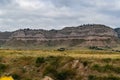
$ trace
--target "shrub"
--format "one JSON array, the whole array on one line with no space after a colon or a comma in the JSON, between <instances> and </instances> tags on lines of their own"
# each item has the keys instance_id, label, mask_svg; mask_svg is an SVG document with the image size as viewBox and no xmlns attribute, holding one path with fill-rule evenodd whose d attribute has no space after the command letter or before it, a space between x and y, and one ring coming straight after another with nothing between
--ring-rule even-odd
<instances>
[{"instance_id":1,"label":"shrub","mask_svg":"<svg viewBox=\"0 0 120 80\"><path fill-rule=\"evenodd\" d=\"M1 63L3 58L1 57L0 57L0 61Z\"/></svg>"},{"instance_id":2,"label":"shrub","mask_svg":"<svg viewBox=\"0 0 120 80\"><path fill-rule=\"evenodd\" d=\"M98 50L105 50L96 46L90 46L89 49Z\"/></svg>"},{"instance_id":3,"label":"shrub","mask_svg":"<svg viewBox=\"0 0 120 80\"><path fill-rule=\"evenodd\" d=\"M94 64L92 67L93 70L98 70L100 66L98 64Z\"/></svg>"},{"instance_id":4,"label":"shrub","mask_svg":"<svg viewBox=\"0 0 120 80\"><path fill-rule=\"evenodd\" d=\"M58 51L65 51L65 48L60 48L58 49L56 50Z\"/></svg>"},{"instance_id":5,"label":"shrub","mask_svg":"<svg viewBox=\"0 0 120 80\"><path fill-rule=\"evenodd\" d=\"M83 63L84 67L88 66L88 63L90 62L86 61L81 62Z\"/></svg>"},{"instance_id":6,"label":"shrub","mask_svg":"<svg viewBox=\"0 0 120 80\"><path fill-rule=\"evenodd\" d=\"M50 65L46 67L43 73L43 76L50 75L56 75L57 72L55 67L51 65Z\"/></svg>"},{"instance_id":7,"label":"shrub","mask_svg":"<svg viewBox=\"0 0 120 80\"><path fill-rule=\"evenodd\" d=\"M95 75L89 75L88 78L88 80L97 80Z\"/></svg>"},{"instance_id":8,"label":"shrub","mask_svg":"<svg viewBox=\"0 0 120 80\"><path fill-rule=\"evenodd\" d=\"M65 72L61 72L57 74L57 79L60 80L65 80L69 75L69 73L68 73L64 71Z\"/></svg>"},{"instance_id":9,"label":"shrub","mask_svg":"<svg viewBox=\"0 0 120 80\"><path fill-rule=\"evenodd\" d=\"M58 56L59 57L49 56L46 58L46 62L48 62L48 63L57 67L59 63L57 62L62 58Z\"/></svg>"},{"instance_id":10,"label":"shrub","mask_svg":"<svg viewBox=\"0 0 120 80\"><path fill-rule=\"evenodd\" d=\"M40 65L41 64L45 62L45 59L42 57L38 57L36 60L36 66L39 67Z\"/></svg>"},{"instance_id":11,"label":"shrub","mask_svg":"<svg viewBox=\"0 0 120 80\"><path fill-rule=\"evenodd\" d=\"M101 66L97 64L94 64L92 67L93 70L97 70L99 72L105 72L109 70L110 66L109 65Z\"/></svg>"},{"instance_id":12,"label":"shrub","mask_svg":"<svg viewBox=\"0 0 120 80\"><path fill-rule=\"evenodd\" d=\"M102 60L105 62L108 63L113 60L110 58L106 58Z\"/></svg>"},{"instance_id":13,"label":"shrub","mask_svg":"<svg viewBox=\"0 0 120 80\"><path fill-rule=\"evenodd\" d=\"M107 65L100 67L103 68L104 73L106 71L112 71L116 73L120 73L120 67L115 67L112 65L108 65L107 63Z\"/></svg>"},{"instance_id":14,"label":"shrub","mask_svg":"<svg viewBox=\"0 0 120 80\"><path fill-rule=\"evenodd\" d=\"M110 71L111 70L113 66L111 65L107 65L109 64L102 66L101 67L103 71L103 72Z\"/></svg>"},{"instance_id":15,"label":"shrub","mask_svg":"<svg viewBox=\"0 0 120 80\"><path fill-rule=\"evenodd\" d=\"M12 74L12 76L14 79L15 80L21 80L19 75L17 74Z\"/></svg>"},{"instance_id":16,"label":"shrub","mask_svg":"<svg viewBox=\"0 0 120 80\"><path fill-rule=\"evenodd\" d=\"M93 75L89 75L88 78L88 80L120 80L120 77L113 76L109 75L111 76L99 76Z\"/></svg>"},{"instance_id":17,"label":"shrub","mask_svg":"<svg viewBox=\"0 0 120 80\"><path fill-rule=\"evenodd\" d=\"M2 72L6 69L6 65L4 64L0 64L0 72Z\"/></svg>"},{"instance_id":18,"label":"shrub","mask_svg":"<svg viewBox=\"0 0 120 80\"><path fill-rule=\"evenodd\" d=\"M63 70L59 72L58 72L56 76L57 80L66 80L68 78L74 78L75 72L72 70Z\"/></svg>"},{"instance_id":19,"label":"shrub","mask_svg":"<svg viewBox=\"0 0 120 80\"><path fill-rule=\"evenodd\" d=\"M120 75L120 67L111 67L110 70L116 72L114 73L119 73Z\"/></svg>"},{"instance_id":20,"label":"shrub","mask_svg":"<svg viewBox=\"0 0 120 80\"><path fill-rule=\"evenodd\" d=\"M120 80L120 77L110 76L106 77L105 76L104 80Z\"/></svg>"},{"instance_id":21,"label":"shrub","mask_svg":"<svg viewBox=\"0 0 120 80\"><path fill-rule=\"evenodd\" d=\"M99 72L105 72L112 71L116 73L120 73L120 67L114 67L113 65L109 65L107 64L103 66L98 66L100 65L96 64L92 66L93 71L94 70L97 70Z\"/></svg>"}]
</instances>

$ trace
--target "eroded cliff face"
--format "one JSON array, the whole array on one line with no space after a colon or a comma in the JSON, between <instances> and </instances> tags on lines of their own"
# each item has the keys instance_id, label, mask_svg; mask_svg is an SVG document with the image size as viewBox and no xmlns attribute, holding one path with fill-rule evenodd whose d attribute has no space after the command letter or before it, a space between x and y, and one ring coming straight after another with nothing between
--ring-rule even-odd
<instances>
[{"instance_id":1,"label":"eroded cliff face","mask_svg":"<svg viewBox=\"0 0 120 80\"><path fill-rule=\"evenodd\" d=\"M46 30L38 29L39 30L24 29L18 30L13 32L7 41L6 44L12 45L16 42L20 44L21 41L23 43L21 44L26 44L27 46L28 42L32 45L32 44L36 45L53 46L59 46L61 45L69 47L78 46L116 46L118 38L118 36L117 32L116 32L111 28L107 26L98 24L86 24L88 25L83 25L75 27L66 27L60 30L48 30L50 31Z\"/></svg>"},{"instance_id":2,"label":"eroded cliff face","mask_svg":"<svg viewBox=\"0 0 120 80\"><path fill-rule=\"evenodd\" d=\"M48 31L44 30L33 30L27 29L15 31L12 36L13 37L45 37L47 39L59 37L62 37L60 38L64 37L62 38L66 37L70 38L75 37L77 36L78 38L82 37L95 36L107 36L114 37L118 37L117 33L111 28L103 25L82 25L84 26L72 27L67 27L61 30L52 30ZM36 36L37 35L39 36Z\"/></svg>"},{"instance_id":3,"label":"eroded cliff face","mask_svg":"<svg viewBox=\"0 0 120 80\"><path fill-rule=\"evenodd\" d=\"M119 39L120 37L120 28L116 28L115 31L117 32Z\"/></svg>"},{"instance_id":4,"label":"eroded cliff face","mask_svg":"<svg viewBox=\"0 0 120 80\"><path fill-rule=\"evenodd\" d=\"M12 32L0 32L0 46L4 44L5 44L6 41L9 40L9 36L11 36Z\"/></svg>"}]
</instances>

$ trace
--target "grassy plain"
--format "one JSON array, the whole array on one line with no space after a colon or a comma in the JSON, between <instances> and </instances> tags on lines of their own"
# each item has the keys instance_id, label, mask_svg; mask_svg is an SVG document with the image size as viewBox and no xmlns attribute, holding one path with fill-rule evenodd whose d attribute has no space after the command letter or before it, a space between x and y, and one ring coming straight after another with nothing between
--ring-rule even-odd
<instances>
[{"instance_id":1,"label":"grassy plain","mask_svg":"<svg viewBox=\"0 0 120 80\"><path fill-rule=\"evenodd\" d=\"M113 59L120 58L120 52L118 52L107 50L68 50L64 51L50 50L8 50L10 49L6 50L2 49L0 51L0 56L13 58L16 57L39 57L37 56L41 57L56 56L67 56L77 58L96 58L100 59L105 58L109 58Z\"/></svg>"},{"instance_id":2,"label":"grassy plain","mask_svg":"<svg viewBox=\"0 0 120 80\"><path fill-rule=\"evenodd\" d=\"M42 79L46 76L48 76L55 80L96 80L120 80L120 52L118 52L110 50L91 50L87 49L79 50L67 50L63 51L51 50L19 50L5 49L1 49L0 52L0 76L7 76L5 75L11 76L16 80L44 80Z\"/></svg>"}]
</instances>

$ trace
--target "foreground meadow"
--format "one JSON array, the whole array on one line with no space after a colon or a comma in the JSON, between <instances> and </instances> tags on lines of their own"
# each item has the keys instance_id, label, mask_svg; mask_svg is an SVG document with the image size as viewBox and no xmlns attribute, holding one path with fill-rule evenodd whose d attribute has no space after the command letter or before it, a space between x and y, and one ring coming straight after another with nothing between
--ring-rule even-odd
<instances>
[{"instance_id":1,"label":"foreground meadow","mask_svg":"<svg viewBox=\"0 0 120 80\"><path fill-rule=\"evenodd\" d=\"M107 50L68 50L64 51L50 50L7 50L1 49L0 52L0 76L11 76L15 79L13 80L48 80L46 79L53 80L120 80L120 52L113 51Z\"/></svg>"}]
</instances>

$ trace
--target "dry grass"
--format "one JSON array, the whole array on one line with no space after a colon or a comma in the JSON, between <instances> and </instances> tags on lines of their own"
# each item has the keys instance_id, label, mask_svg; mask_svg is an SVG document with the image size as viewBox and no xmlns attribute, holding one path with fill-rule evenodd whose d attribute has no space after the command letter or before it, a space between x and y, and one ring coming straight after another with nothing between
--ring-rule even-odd
<instances>
[{"instance_id":1,"label":"dry grass","mask_svg":"<svg viewBox=\"0 0 120 80\"><path fill-rule=\"evenodd\" d=\"M6 57L12 57L10 58L19 57L28 57L28 56L32 57L36 57L41 56L41 57L54 56L68 56L76 58L100 58L98 59L106 58L110 58L114 59L118 58L116 59L120 58L120 52L106 51L99 51L95 50L97 51L93 50L95 51L91 50L67 50L62 52L54 50L0 50L0 56L3 57L1 56Z\"/></svg>"},{"instance_id":2,"label":"dry grass","mask_svg":"<svg viewBox=\"0 0 120 80\"><path fill-rule=\"evenodd\" d=\"M1 49L0 52L0 57L1 67L2 73L1 71L0 76L6 76L6 73L13 77L16 80L40 80L45 76L47 75L53 78L57 78L57 80L61 80L61 76L65 78L66 78L70 75L75 78L70 80L86 80L87 77L89 80L92 78L96 78L93 80L113 80L108 78L112 76L110 75L113 75L114 80L118 80L120 79L120 77L118 73L120 69L119 67L120 65L120 53L118 52L113 51L95 50L68 50L64 51L50 50L5 50ZM75 65L76 67L74 68L71 66ZM103 72L100 72L102 68ZM68 79L63 79L66 80ZM77 61L79 62L76 62ZM3 69L5 70L2 70ZM116 79L117 78L119 79Z\"/></svg>"}]
</instances>

